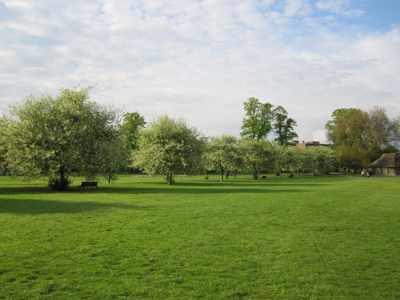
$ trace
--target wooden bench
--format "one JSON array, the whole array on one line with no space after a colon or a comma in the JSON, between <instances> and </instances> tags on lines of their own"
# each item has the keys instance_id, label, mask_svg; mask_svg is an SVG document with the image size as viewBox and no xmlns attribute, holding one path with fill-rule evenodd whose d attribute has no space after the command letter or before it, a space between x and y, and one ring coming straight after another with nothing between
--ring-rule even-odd
<instances>
[{"instance_id":1,"label":"wooden bench","mask_svg":"<svg viewBox=\"0 0 400 300\"><path fill-rule=\"evenodd\" d=\"M98 182L82 182L80 186L78 186L80 190L81 186L84 190L85 187L90 187L91 185L92 189L93 189L95 186L97 190L98 184L97 186Z\"/></svg>"}]
</instances>

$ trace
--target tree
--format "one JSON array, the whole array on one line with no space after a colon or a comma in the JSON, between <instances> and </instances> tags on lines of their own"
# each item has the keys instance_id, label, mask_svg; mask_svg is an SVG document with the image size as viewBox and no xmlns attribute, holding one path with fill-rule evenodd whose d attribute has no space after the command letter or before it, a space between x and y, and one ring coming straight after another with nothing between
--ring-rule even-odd
<instances>
[{"instance_id":1,"label":"tree","mask_svg":"<svg viewBox=\"0 0 400 300\"><path fill-rule=\"evenodd\" d=\"M120 136L113 139L105 142L103 146L105 150L105 153L109 153L111 155L106 155L102 156L102 163L103 165L101 173L108 183L111 183L112 180L117 180L118 178L116 175L117 171L125 167L129 164L130 151L127 147L124 139L124 135L122 133ZM115 145L121 145L117 147Z\"/></svg>"},{"instance_id":2,"label":"tree","mask_svg":"<svg viewBox=\"0 0 400 300\"><path fill-rule=\"evenodd\" d=\"M288 145L290 140L291 140L296 137L298 137L297 133L294 132L294 126L298 126L295 120L291 118L288 118L287 112L282 106L278 106L274 111L275 119L274 117L275 123L273 124L274 132L276 135L275 141L277 141L279 145Z\"/></svg>"},{"instance_id":3,"label":"tree","mask_svg":"<svg viewBox=\"0 0 400 300\"><path fill-rule=\"evenodd\" d=\"M319 146L317 147L311 147L301 151L306 151L311 154L311 158L309 167L313 172L315 174L319 172L324 173L328 173L333 170L336 169L339 161L339 157L337 152L332 149L328 147Z\"/></svg>"},{"instance_id":4,"label":"tree","mask_svg":"<svg viewBox=\"0 0 400 300\"><path fill-rule=\"evenodd\" d=\"M137 112L132 112L134 113L127 113L123 115L123 122L120 128L121 128L122 131L125 137L125 139L129 149L134 150L137 148L137 142L139 135L139 130L145 127L146 123L144 117L142 116Z\"/></svg>"},{"instance_id":5,"label":"tree","mask_svg":"<svg viewBox=\"0 0 400 300\"><path fill-rule=\"evenodd\" d=\"M384 108L376 106L368 112L353 108L336 110L331 114L336 117L326 126L328 139L332 142L334 147L341 156L343 164L353 169L364 168L387 151L396 152L400 134L400 123L399 119L389 119Z\"/></svg>"},{"instance_id":6,"label":"tree","mask_svg":"<svg viewBox=\"0 0 400 300\"><path fill-rule=\"evenodd\" d=\"M289 170L293 175L295 173L293 172L298 172L298 177L300 177L300 171L304 165L304 161L305 157L306 156L302 155L303 149L301 149L295 146L282 146L280 147L285 147L285 158L284 160L285 170Z\"/></svg>"},{"instance_id":7,"label":"tree","mask_svg":"<svg viewBox=\"0 0 400 300\"><path fill-rule=\"evenodd\" d=\"M272 122L274 119L273 105L270 103L260 103L257 98L251 97L253 98L248 98L248 102L244 102L244 107L246 114L246 118L243 119L243 122L241 136L245 138L249 138L258 140L265 138L269 134L272 129Z\"/></svg>"},{"instance_id":8,"label":"tree","mask_svg":"<svg viewBox=\"0 0 400 300\"><path fill-rule=\"evenodd\" d=\"M202 168L202 156L205 146L205 139L197 129L193 127L189 127L183 119L176 120L165 115L156 118L149 124L148 128L140 130L139 134L138 147L132 154L133 165L150 174L157 175L161 174L166 175L167 184L172 185L174 182L173 177L176 172L182 171L188 174L193 174Z\"/></svg>"},{"instance_id":9,"label":"tree","mask_svg":"<svg viewBox=\"0 0 400 300\"><path fill-rule=\"evenodd\" d=\"M293 129L297 124L292 118L288 118L286 110L281 105L274 109L274 106L270 103L262 103L256 98L248 98L248 102L244 102L244 107L246 114L246 118L243 119L243 122L241 135L243 138L259 140L267 137L269 133L273 130L277 137L275 140L281 145L286 145L289 141L297 136Z\"/></svg>"},{"instance_id":10,"label":"tree","mask_svg":"<svg viewBox=\"0 0 400 300\"><path fill-rule=\"evenodd\" d=\"M103 107L89 100L89 92L91 88L63 89L55 99L47 94L39 98L32 96L27 97L21 105L12 106L9 114L2 122L4 126L2 136L2 140L5 162L9 171L15 174L22 174L29 178L38 177L45 175L50 176L49 185L56 189L65 190L69 184L68 175L72 172L79 172L89 179L94 177L105 170L104 158L113 155L114 149L122 146L119 142L120 132L118 128L119 112L112 108ZM111 142L114 148L108 147Z\"/></svg>"},{"instance_id":11,"label":"tree","mask_svg":"<svg viewBox=\"0 0 400 300\"><path fill-rule=\"evenodd\" d=\"M373 157L373 161L374 160L380 157L383 153L387 152L385 149L390 150L389 152L397 152L398 150L396 147L399 141L400 125L399 118L391 120L387 115L386 110L382 107L378 106L374 106L369 112L370 121L371 129L371 142L375 147L375 157Z\"/></svg>"},{"instance_id":12,"label":"tree","mask_svg":"<svg viewBox=\"0 0 400 300\"><path fill-rule=\"evenodd\" d=\"M368 113L359 109L351 108L346 112L337 116L335 119L335 123L331 130L327 134L329 140L333 142L334 149L340 154L343 164L355 170L369 165L371 161L373 144L370 143L371 131L371 127L369 123L369 117Z\"/></svg>"},{"instance_id":13,"label":"tree","mask_svg":"<svg viewBox=\"0 0 400 300\"><path fill-rule=\"evenodd\" d=\"M274 163L275 173L278 174L279 174L279 178L281 178L282 172L286 168L288 164L287 159L287 147L276 144L274 144L275 158Z\"/></svg>"},{"instance_id":14,"label":"tree","mask_svg":"<svg viewBox=\"0 0 400 300\"><path fill-rule=\"evenodd\" d=\"M223 135L220 137L211 137L207 144L207 150L204 155L207 170L214 170L220 172L221 175L220 180L222 183L224 179L224 172L234 171L240 168L242 163L241 162L242 154L236 137L228 135Z\"/></svg>"},{"instance_id":15,"label":"tree","mask_svg":"<svg viewBox=\"0 0 400 300\"><path fill-rule=\"evenodd\" d=\"M336 118L340 116L341 115L345 114L349 109L347 108L341 108L333 111L331 116L332 116L333 119L328 121L325 126L325 128L327 131L331 131L333 128L335 124Z\"/></svg>"},{"instance_id":16,"label":"tree","mask_svg":"<svg viewBox=\"0 0 400 300\"><path fill-rule=\"evenodd\" d=\"M245 139L240 141L240 145L243 149L244 161L245 166L248 171L252 172L254 180L258 180L260 171L266 170L270 169L274 159L274 148L270 141L264 140Z\"/></svg>"},{"instance_id":17,"label":"tree","mask_svg":"<svg viewBox=\"0 0 400 300\"><path fill-rule=\"evenodd\" d=\"M394 120L393 118L394 127L393 134L391 138L392 142L392 144L397 150L398 152L400 149L400 116L397 116Z\"/></svg>"},{"instance_id":18,"label":"tree","mask_svg":"<svg viewBox=\"0 0 400 300\"><path fill-rule=\"evenodd\" d=\"M9 125L8 121L5 117L1 117L3 118L0 118L0 160L0 173L6 173L7 171L5 158L7 151L5 145L5 133L4 129Z\"/></svg>"}]
</instances>

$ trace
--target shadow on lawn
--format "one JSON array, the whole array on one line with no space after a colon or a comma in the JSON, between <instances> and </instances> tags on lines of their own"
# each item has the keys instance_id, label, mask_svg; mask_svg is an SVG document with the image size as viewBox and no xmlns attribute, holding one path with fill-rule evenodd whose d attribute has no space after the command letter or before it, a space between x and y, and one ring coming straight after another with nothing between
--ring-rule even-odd
<instances>
[{"instance_id":1,"label":"shadow on lawn","mask_svg":"<svg viewBox=\"0 0 400 300\"><path fill-rule=\"evenodd\" d=\"M54 193L54 195L61 194L75 194L80 196L102 194L167 194L233 194L231 193L240 194L253 193L266 194L286 192L291 193L303 193L327 185L323 183L307 182L266 182L268 181L249 183L248 181L244 182L233 181L229 182L209 181L205 182L183 181L171 186L163 182L146 182L142 183L138 182L129 183L101 184L98 189L80 190L72 185L68 191L54 191L46 187L36 188L29 187L25 188L9 188L1 190L0 196L8 194L12 195L17 194L49 194Z\"/></svg>"},{"instance_id":2,"label":"shadow on lawn","mask_svg":"<svg viewBox=\"0 0 400 300\"><path fill-rule=\"evenodd\" d=\"M176 186L184 186L203 187L201 186L210 187L220 188L227 187L236 187L241 188L250 187L267 188L283 186L287 187L290 186L300 186L305 187L310 186L314 187L315 186L321 186L327 184L316 182L301 182L289 181L285 182L277 181L260 181L250 182L246 181L242 182L238 181L225 181L223 182L215 181L199 182L191 181L184 181L180 182L176 182ZM167 183L162 183L165 185Z\"/></svg>"},{"instance_id":3,"label":"shadow on lawn","mask_svg":"<svg viewBox=\"0 0 400 300\"><path fill-rule=\"evenodd\" d=\"M26 199L22 200L10 199L0 199L0 213L27 214L40 214L69 213L78 213L88 211L93 211L106 208L118 208L134 210L139 210L147 209L146 207L142 207L135 205L118 204L118 203L113 204L94 202L67 202L51 200L36 200Z\"/></svg>"},{"instance_id":4,"label":"shadow on lawn","mask_svg":"<svg viewBox=\"0 0 400 300\"><path fill-rule=\"evenodd\" d=\"M309 188L287 188L287 186L279 188L267 189L245 186L244 188L237 185L227 188L227 186L216 186L212 187L205 185L182 184L171 186L163 185L151 186L147 186L132 184L134 185L124 185L104 187L102 190L106 193L140 195L151 194L155 195L164 194L169 195L173 194L180 195L184 194L189 195L199 195L203 194L208 196L215 194L243 194L241 195L250 194L271 195L275 193L301 193L308 192Z\"/></svg>"}]
</instances>

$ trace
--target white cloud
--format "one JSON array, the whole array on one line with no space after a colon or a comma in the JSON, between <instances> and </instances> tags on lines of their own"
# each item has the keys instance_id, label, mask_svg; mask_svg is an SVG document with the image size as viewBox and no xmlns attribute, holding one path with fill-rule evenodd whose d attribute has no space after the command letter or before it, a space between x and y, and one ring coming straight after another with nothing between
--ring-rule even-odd
<instances>
[{"instance_id":1,"label":"white cloud","mask_svg":"<svg viewBox=\"0 0 400 300\"><path fill-rule=\"evenodd\" d=\"M352 10L348 1L318 1L317 6L326 12L322 21L320 15L312 15L310 2L293 0L280 7L277 1L236 0L138 1L124 0L55 2L48 0L34 1L5 1L7 13L14 18L0 19L0 111L6 111L9 105L32 93L37 96L46 91L55 95L61 87L69 88L80 84L84 86L98 84L92 92L93 99L103 104L112 104L127 111L137 111L149 119L156 114L167 113L173 116L186 118L188 122L211 135L218 135L224 133L239 135L243 115L243 102L250 97L257 97L261 101L283 106L297 122L300 139L310 140L319 135L334 109L342 107L358 107L367 109L377 104L383 104L396 114L400 113L398 102L400 91L397 81L400 68L400 34L398 28L386 33L365 33L361 36L347 28L331 30L329 22L339 20L338 15Z\"/></svg>"},{"instance_id":2,"label":"white cloud","mask_svg":"<svg viewBox=\"0 0 400 300\"><path fill-rule=\"evenodd\" d=\"M313 139L311 140L315 141L319 141L321 143L328 143L327 139L326 132L325 130L318 130L314 132L313 133Z\"/></svg>"},{"instance_id":3,"label":"white cloud","mask_svg":"<svg viewBox=\"0 0 400 300\"><path fill-rule=\"evenodd\" d=\"M303 5L303 0L286 0L286 5L284 11L285 16L289 17L293 17L301 9L304 4Z\"/></svg>"},{"instance_id":4,"label":"white cloud","mask_svg":"<svg viewBox=\"0 0 400 300\"><path fill-rule=\"evenodd\" d=\"M346 18L357 18L361 16L365 13L365 11L360 9L353 9L352 6L352 1L350 0L327 0L323 1L319 1L315 3L315 5L318 9L327 11L328 12L336 14Z\"/></svg>"}]
</instances>

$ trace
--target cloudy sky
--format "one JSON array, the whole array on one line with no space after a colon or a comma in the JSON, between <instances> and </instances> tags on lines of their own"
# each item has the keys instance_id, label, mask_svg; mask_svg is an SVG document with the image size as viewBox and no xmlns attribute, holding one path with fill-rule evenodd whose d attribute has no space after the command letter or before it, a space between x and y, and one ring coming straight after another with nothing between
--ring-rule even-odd
<instances>
[{"instance_id":1,"label":"cloudy sky","mask_svg":"<svg viewBox=\"0 0 400 300\"><path fill-rule=\"evenodd\" d=\"M92 99L101 104L114 106L126 112L140 112L149 122L156 116L165 113L172 117L182 117L205 134L213 136L228 134L239 136L244 115L243 103L247 98L256 97L261 101L283 106L297 122L296 130L300 140L325 140L324 127L334 109L354 107L369 110L375 105L383 106L391 117L400 116L400 0L70 0L66 1L42 0L0 0L0 113L8 112L10 104L20 103L28 95L41 96L44 91L56 96L61 88L95 85L91 93Z\"/></svg>"}]
</instances>

